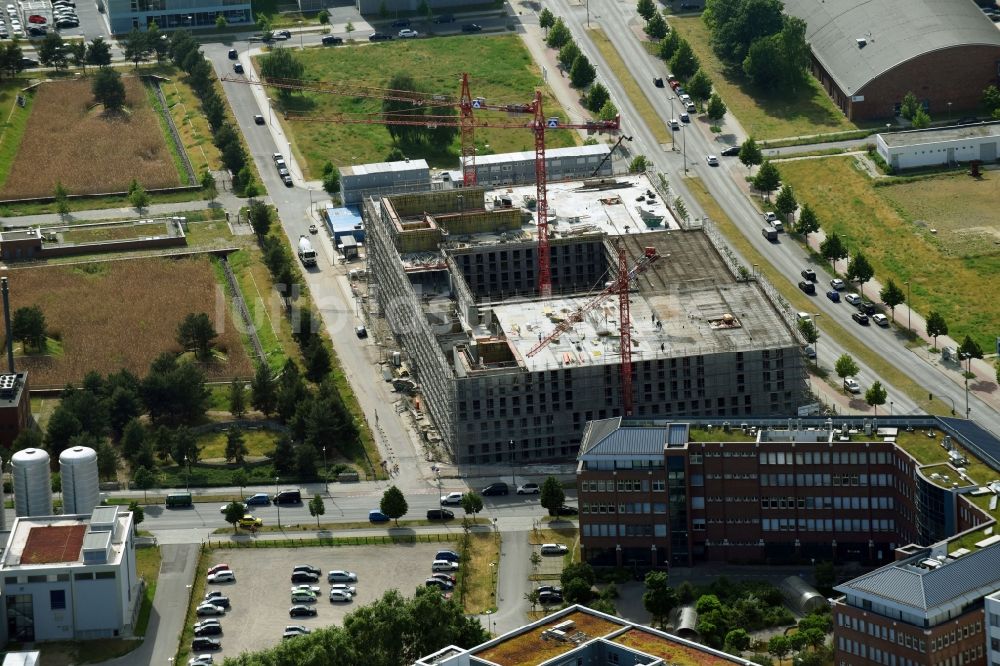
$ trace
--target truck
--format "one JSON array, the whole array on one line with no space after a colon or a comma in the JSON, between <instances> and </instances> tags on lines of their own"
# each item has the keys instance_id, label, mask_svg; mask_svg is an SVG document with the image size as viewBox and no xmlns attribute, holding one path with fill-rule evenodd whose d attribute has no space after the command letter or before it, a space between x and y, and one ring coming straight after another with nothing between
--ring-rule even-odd
<instances>
[{"instance_id":1,"label":"truck","mask_svg":"<svg viewBox=\"0 0 1000 666\"><path fill-rule=\"evenodd\" d=\"M304 234L300 236L298 247L298 256L304 267L316 266L316 253L311 244L310 240Z\"/></svg>"}]
</instances>

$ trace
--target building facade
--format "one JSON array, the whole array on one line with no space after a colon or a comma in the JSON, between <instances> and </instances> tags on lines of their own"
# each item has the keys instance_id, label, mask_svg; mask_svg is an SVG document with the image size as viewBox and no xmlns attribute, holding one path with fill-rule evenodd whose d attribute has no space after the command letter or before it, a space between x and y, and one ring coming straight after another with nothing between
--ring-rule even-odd
<instances>
[{"instance_id":1,"label":"building facade","mask_svg":"<svg viewBox=\"0 0 1000 666\"><path fill-rule=\"evenodd\" d=\"M945 166L978 160L986 164L995 163L1000 155L1000 123L982 123L942 129L918 130L876 135L876 148L879 154L895 171L924 167Z\"/></svg>"},{"instance_id":2,"label":"building facade","mask_svg":"<svg viewBox=\"0 0 1000 666\"><path fill-rule=\"evenodd\" d=\"M222 15L230 25L253 25L254 21L250 2L242 0L98 0L99 7L107 19L111 33L118 35L124 35L133 29L146 30L154 21L161 30L210 28L216 27L217 18Z\"/></svg>"},{"instance_id":3,"label":"building facade","mask_svg":"<svg viewBox=\"0 0 1000 666\"><path fill-rule=\"evenodd\" d=\"M28 373L25 371L0 374L0 446L10 449L18 435L31 424L31 417L28 381Z\"/></svg>"},{"instance_id":4,"label":"building facade","mask_svg":"<svg viewBox=\"0 0 1000 666\"><path fill-rule=\"evenodd\" d=\"M599 177L613 176L612 161L608 156L611 148L606 143L549 149L545 153L547 179L551 182ZM477 185L488 187L496 187L534 183L536 179L535 154L533 150L520 152L475 156L475 163Z\"/></svg>"},{"instance_id":5,"label":"building facade","mask_svg":"<svg viewBox=\"0 0 1000 666\"><path fill-rule=\"evenodd\" d=\"M403 161L387 162L348 166L341 169L341 200L344 205L358 205L367 197L384 196L408 192L421 192L430 189L430 168L424 159L408 160Z\"/></svg>"},{"instance_id":6,"label":"building facade","mask_svg":"<svg viewBox=\"0 0 1000 666\"><path fill-rule=\"evenodd\" d=\"M869 421L835 428L831 421L798 419L787 428L779 421L745 418L710 431L692 428L689 423L636 419L610 419L588 423L581 441L577 471L580 512L581 546L585 560L602 565L654 567L670 564L690 565L698 561L751 562L787 562L817 560L856 561L874 564L893 560L895 548L908 543L932 543L993 520L954 489L924 474L918 462Z\"/></svg>"},{"instance_id":7,"label":"building facade","mask_svg":"<svg viewBox=\"0 0 1000 666\"><path fill-rule=\"evenodd\" d=\"M136 573L133 515L115 506L97 507L91 516L61 516L16 518L0 563L0 577L8 640L20 642L114 638L129 634L133 629L141 602L142 585Z\"/></svg>"}]
</instances>

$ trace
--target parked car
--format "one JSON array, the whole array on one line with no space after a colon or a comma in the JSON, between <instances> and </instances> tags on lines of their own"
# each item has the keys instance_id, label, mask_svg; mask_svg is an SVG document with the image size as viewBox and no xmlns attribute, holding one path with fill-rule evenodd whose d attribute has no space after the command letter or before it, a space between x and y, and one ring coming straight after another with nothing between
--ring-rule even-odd
<instances>
[{"instance_id":1,"label":"parked car","mask_svg":"<svg viewBox=\"0 0 1000 666\"><path fill-rule=\"evenodd\" d=\"M238 58L238 53L237 49L233 48L232 48L228 50L228 58L231 60L237 60Z\"/></svg>"},{"instance_id":2,"label":"parked car","mask_svg":"<svg viewBox=\"0 0 1000 666\"><path fill-rule=\"evenodd\" d=\"M209 597L207 594L204 601L204 604L209 604L220 607L224 609L229 609L231 605L230 599L226 596L222 595L219 590L214 592L219 593Z\"/></svg>"},{"instance_id":3,"label":"parked car","mask_svg":"<svg viewBox=\"0 0 1000 666\"><path fill-rule=\"evenodd\" d=\"M841 299L840 296L840 292L834 290L826 291L826 295L832 302L839 303Z\"/></svg>"},{"instance_id":4,"label":"parked car","mask_svg":"<svg viewBox=\"0 0 1000 666\"><path fill-rule=\"evenodd\" d=\"M397 19L391 23L391 27L396 28L408 28L411 26L411 22L406 19Z\"/></svg>"},{"instance_id":5,"label":"parked car","mask_svg":"<svg viewBox=\"0 0 1000 666\"><path fill-rule=\"evenodd\" d=\"M801 276L807 280L814 282L817 280L816 274L814 270L810 268L806 268L801 271Z\"/></svg>"},{"instance_id":6,"label":"parked car","mask_svg":"<svg viewBox=\"0 0 1000 666\"><path fill-rule=\"evenodd\" d=\"M293 567L292 572L304 572L312 574L318 577L322 575L322 570L312 565L301 564Z\"/></svg>"},{"instance_id":7,"label":"parked car","mask_svg":"<svg viewBox=\"0 0 1000 666\"><path fill-rule=\"evenodd\" d=\"M322 44L327 46L332 45L339 45L343 44L343 38L335 36L330 35L326 35L321 40Z\"/></svg>"},{"instance_id":8,"label":"parked car","mask_svg":"<svg viewBox=\"0 0 1000 666\"><path fill-rule=\"evenodd\" d=\"M526 483L518 487L517 492L518 495L533 494L540 494L540 486L536 483Z\"/></svg>"},{"instance_id":9,"label":"parked car","mask_svg":"<svg viewBox=\"0 0 1000 666\"><path fill-rule=\"evenodd\" d=\"M878 309L876 305L870 301L862 300L862 302L857 306L860 311L867 315L872 316L878 313Z\"/></svg>"},{"instance_id":10,"label":"parked car","mask_svg":"<svg viewBox=\"0 0 1000 666\"><path fill-rule=\"evenodd\" d=\"M562 588L558 586L546 585L540 585L536 587L536 591L540 594L546 592L553 592L557 594L562 594Z\"/></svg>"},{"instance_id":11,"label":"parked car","mask_svg":"<svg viewBox=\"0 0 1000 666\"><path fill-rule=\"evenodd\" d=\"M505 496L509 494L509 488L507 484L502 482L497 482L489 485L482 489L481 495L486 496L495 496L500 495Z\"/></svg>"},{"instance_id":12,"label":"parked car","mask_svg":"<svg viewBox=\"0 0 1000 666\"><path fill-rule=\"evenodd\" d=\"M316 224L310 224L308 229L311 235L312 234L317 234L318 232L318 228Z\"/></svg>"},{"instance_id":13,"label":"parked car","mask_svg":"<svg viewBox=\"0 0 1000 666\"><path fill-rule=\"evenodd\" d=\"M876 313L870 316L874 323L879 326L885 328L889 326L889 320L884 314L880 313Z\"/></svg>"},{"instance_id":14,"label":"parked car","mask_svg":"<svg viewBox=\"0 0 1000 666\"><path fill-rule=\"evenodd\" d=\"M335 583L330 586L330 591L336 590L347 593L353 596L356 595L356 587L354 586L342 583Z\"/></svg>"},{"instance_id":15,"label":"parked car","mask_svg":"<svg viewBox=\"0 0 1000 666\"><path fill-rule=\"evenodd\" d=\"M204 637L197 637L192 640L192 651L215 650L221 650L221 641L217 639Z\"/></svg>"},{"instance_id":16,"label":"parked car","mask_svg":"<svg viewBox=\"0 0 1000 666\"><path fill-rule=\"evenodd\" d=\"M265 493L257 493L245 499L245 505L270 505L270 497Z\"/></svg>"},{"instance_id":17,"label":"parked car","mask_svg":"<svg viewBox=\"0 0 1000 666\"><path fill-rule=\"evenodd\" d=\"M844 299L847 303L855 306L859 305L862 301L861 297L856 293L851 293L845 294Z\"/></svg>"},{"instance_id":18,"label":"parked car","mask_svg":"<svg viewBox=\"0 0 1000 666\"><path fill-rule=\"evenodd\" d=\"M447 494L440 497L440 503L443 505L460 505L462 500L463 493L456 491Z\"/></svg>"},{"instance_id":19,"label":"parked car","mask_svg":"<svg viewBox=\"0 0 1000 666\"><path fill-rule=\"evenodd\" d=\"M327 578L328 583L347 582L357 582L357 574L353 572L342 570L333 570L328 572Z\"/></svg>"},{"instance_id":20,"label":"parked car","mask_svg":"<svg viewBox=\"0 0 1000 666\"><path fill-rule=\"evenodd\" d=\"M389 522L389 517L385 515L385 514L378 510L370 510L368 516L368 518L371 523L380 523ZM366 330L364 336L359 333L358 337L362 338L367 336Z\"/></svg>"},{"instance_id":21,"label":"parked car","mask_svg":"<svg viewBox=\"0 0 1000 666\"><path fill-rule=\"evenodd\" d=\"M568 552L568 547L563 544L551 543L541 544L540 551L542 555L561 555Z\"/></svg>"},{"instance_id":22,"label":"parked car","mask_svg":"<svg viewBox=\"0 0 1000 666\"><path fill-rule=\"evenodd\" d=\"M730 146L721 151L721 156L738 156L740 151L740 146Z\"/></svg>"},{"instance_id":23,"label":"parked car","mask_svg":"<svg viewBox=\"0 0 1000 666\"><path fill-rule=\"evenodd\" d=\"M232 503L228 503L230 504L225 504L220 507L220 513L225 514L227 510ZM247 505L242 502L234 502L237 504L241 505L245 512L247 509Z\"/></svg>"},{"instance_id":24,"label":"parked car","mask_svg":"<svg viewBox=\"0 0 1000 666\"><path fill-rule=\"evenodd\" d=\"M33 14L28 16L28 22L33 24L44 25L48 22L46 18L40 15Z\"/></svg>"},{"instance_id":25,"label":"parked car","mask_svg":"<svg viewBox=\"0 0 1000 666\"><path fill-rule=\"evenodd\" d=\"M253 514L247 514L240 518L237 523L240 528L256 528L263 525L262 519L252 515Z\"/></svg>"},{"instance_id":26,"label":"parked car","mask_svg":"<svg viewBox=\"0 0 1000 666\"><path fill-rule=\"evenodd\" d=\"M196 607L196 613L197 617L225 615L225 608L209 603L203 603Z\"/></svg>"},{"instance_id":27,"label":"parked car","mask_svg":"<svg viewBox=\"0 0 1000 666\"><path fill-rule=\"evenodd\" d=\"M207 582L211 584L234 582L236 581L235 575L232 571L227 570L212 574L207 577Z\"/></svg>"},{"instance_id":28,"label":"parked car","mask_svg":"<svg viewBox=\"0 0 1000 666\"><path fill-rule=\"evenodd\" d=\"M194 636L198 637L222 635L222 629L221 624L208 624L204 625L194 625Z\"/></svg>"},{"instance_id":29,"label":"parked car","mask_svg":"<svg viewBox=\"0 0 1000 666\"><path fill-rule=\"evenodd\" d=\"M353 595L343 590L331 589L329 593L329 598L330 602L349 602L353 599Z\"/></svg>"},{"instance_id":30,"label":"parked car","mask_svg":"<svg viewBox=\"0 0 1000 666\"><path fill-rule=\"evenodd\" d=\"M561 593L558 593L550 591L538 594L538 602L543 605L551 605L563 602L563 598Z\"/></svg>"},{"instance_id":31,"label":"parked car","mask_svg":"<svg viewBox=\"0 0 1000 666\"><path fill-rule=\"evenodd\" d=\"M482 31L482 27L480 25L473 23L468 23L461 26L462 31L469 33L478 32Z\"/></svg>"},{"instance_id":32,"label":"parked car","mask_svg":"<svg viewBox=\"0 0 1000 666\"><path fill-rule=\"evenodd\" d=\"M230 565L226 563L221 563L211 567L207 570L207 574L211 575L223 571L231 571Z\"/></svg>"},{"instance_id":33,"label":"parked car","mask_svg":"<svg viewBox=\"0 0 1000 666\"><path fill-rule=\"evenodd\" d=\"M255 114L254 116L254 120L255 124L260 125L265 125L265 119L263 115L261 114Z\"/></svg>"},{"instance_id":34,"label":"parked car","mask_svg":"<svg viewBox=\"0 0 1000 666\"><path fill-rule=\"evenodd\" d=\"M450 520L454 518L454 513L447 509L431 509L426 512L427 520Z\"/></svg>"},{"instance_id":35,"label":"parked car","mask_svg":"<svg viewBox=\"0 0 1000 666\"><path fill-rule=\"evenodd\" d=\"M853 313L851 318L861 325L866 326L869 324L869 320L868 315L862 312L858 311Z\"/></svg>"},{"instance_id":36,"label":"parked car","mask_svg":"<svg viewBox=\"0 0 1000 666\"><path fill-rule=\"evenodd\" d=\"M690 123L690 117L689 113L685 112L681 112L679 116L680 121L684 123Z\"/></svg>"},{"instance_id":37,"label":"parked car","mask_svg":"<svg viewBox=\"0 0 1000 666\"><path fill-rule=\"evenodd\" d=\"M387 522L389 518L380 513L382 512L374 511L370 513L369 518L371 522ZM365 326L360 325L355 328L356 336L360 339L364 339L368 337L367 331ZM372 514L377 514L384 517L384 520L376 520L372 519Z\"/></svg>"},{"instance_id":38,"label":"parked car","mask_svg":"<svg viewBox=\"0 0 1000 666\"><path fill-rule=\"evenodd\" d=\"M457 552L450 550L439 550L434 557L435 560L446 560L454 562L459 562L461 558Z\"/></svg>"},{"instance_id":39,"label":"parked car","mask_svg":"<svg viewBox=\"0 0 1000 666\"><path fill-rule=\"evenodd\" d=\"M273 504L301 504L302 502L301 491L297 489L290 489L288 490L282 490L274 495L272 498ZM282 171L279 168L279 173Z\"/></svg>"},{"instance_id":40,"label":"parked car","mask_svg":"<svg viewBox=\"0 0 1000 666\"><path fill-rule=\"evenodd\" d=\"M442 591L449 591L454 588L454 584L435 578L429 578L425 580L425 586L430 587L434 587Z\"/></svg>"},{"instance_id":41,"label":"parked car","mask_svg":"<svg viewBox=\"0 0 1000 666\"><path fill-rule=\"evenodd\" d=\"M431 574L431 578L443 581L452 585L456 584L456 579L453 575L443 572L435 572Z\"/></svg>"},{"instance_id":42,"label":"parked car","mask_svg":"<svg viewBox=\"0 0 1000 666\"><path fill-rule=\"evenodd\" d=\"M291 38L291 33L288 29L282 30L274 31L273 36L277 39L283 40L287 40Z\"/></svg>"},{"instance_id":43,"label":"parked car","mask_svg":"<svg viewBox=\"0 0 1000 666\"><path fill-rule=\"evenodd\" d=\"M663 78L659 77L654 77L653 80L654 86L658 88L663 88L665 84Z\"/></svg>"},{"instance_id":44,"label":"parked car","mask_svg":"<svg viewBox=\"0 0 1000 666\"><path fill-rule=\"evenodd\" d=\"M407 28L399 31L398 33L398 37L403 39L414 38L418 37L418 32L412 29Z\"/></svg>"},{"instance_id":45,"label":"parked car","mask_svg":"<svg viewBox=\"0 0 1000 666\"><path fill-rule=\"evenodd\" d=\"M302 625L287 625L284 629L284 633L292 633L300 635L305 635L311 633L311 629L308 628Z\"/></svg>"},{"instance_id":46,"label":"parked car","mask_svg":"<svg viewBox=\"0 0 1000 666\"><path fill-rule=\"evenodd\" d=\"M238 62L234 63L233 68L234 73L239 74L244 74L244 68L242 64Z\"/></svg>"},{"instance_id":47,"label":"parked car","mask_svg":"<svg viewBox=\"0 0 1000 666\"><path fill-rule=\"evenodd\" d=\"M432 571L436 572L439 571L445 572L452 571L456 571L460 568L458 562L446 560L434 560L432 563Z\"/></svg>"},{"instance_id":48,"label":"parked car","mask_svg":"<svg viewBox=\"0 0 1000 666\"><path fill-rule=\"evenodd\" d=\"M214 663L214 657L210 654L201 654L190 658L188 661L188 666L212 666Z\"/></svg>"},{"instance_id":49,"label":"parked car","mask_svg":"<svg viewBox=\"0 0 1000 666\"><path fill-rule=\"evenodd\" d=\"M556 509L552 514L558 516L573 516L578 514L578 509L575 507L564 505Z\"/></svg>"},{"instance_id":50,"label":"parked car","mask_svg":"<svg viewBox=\"0 0 1000 666\"><path fill-rule=\"evenodd\" d=\"M814 347L810 346L803 347L803 352L806 357L810 359L816 359L816 352Z\"/></svg>"},{"instance_id":51,"label":"parked car","mask_svg":"<svg viewBox=\"0 0 1000 666\"><path fill-rule=\"evenodd\" d=\"M300 584L290 588L290 593L294 593L298 591L304 591L310 593L314 595L318 595L321 591L320 587L316 585L306 584Z\"/></svg>"},{"instance_id":52,"label":"parked car","mask_svg":"<svg viewBox=\"0 0 1000 666\"><path fill-rule=\"evenodd\" d=\"M814 282L804 281L800 281L798 284L799 288L805 293L809 295L814 295L816 291Z\"/></svg>"},{"instance_id":53,"label":"parked car","mask_svg":"<svg viewBox=\"0 0 1000 666\"><path fill-rule=\"evenodd\" d=\"M843 382L844 389L853 394L857 394L861 393L861 388L859 383L853 378L845 378Z\"/></svg>"},{"instance_id":54,"label":"parked car","mask_svg":"<svg viewBox=\"0 0 1000 666\"><path fill-rule=\"evenodd\" d=\"M678 131L680 128L680 124L678 119L677 118L673 118L669 121L670 129L673 131Z\"/></svg>"},{"instance_id":55,"label":"parked car","mask_svg":"<svg viewBox=\"0 0 1000 666\"><path fill-rule=\"evenodd\" d=\"M434 18L434 23L440 23L438 24L447 23L451 23L455 22L455 18L453 14L447 13L442 14Z\"/></svg>"},{"instance_id":56,"label":"parked car","mask_svg":"<svg viewBox=\"0 0 1000 666\"><path fill-rule=\"evenodd\" d=\"M377 32L373 32L369 37L369 41L373 42L382 41L387 41L392 39L392 36L384 33Z\"/></svg>"},{"instance_id":57,"label":"parked car","mask_svg":"<svg viewBox=\"0 0 1000 666\"><path fill-rule=\"evenodd\" d=\"M318 582L320 577L314 574L306 572L293 572L290 578L292 583L306 584L310 584Z\"/></svg>"},{"instance_id":58,"label":"parked car","mask_svg":"<svg viewBox=\"0 0 1000 666\"><path fill-rule=\"evenodd\" d=\"M317 611L314 606L300 605L295 605L289 608L289 613L290 617L309 616L317 616Z\"/></svg>"},{"instance_id":59,"label":"parked car","mask_svg":"<svg viewBox=\"0 0 1000 666\"><path fill-rule=\"evenodd\" d=\"M707 155L706 159L706 163L710 166L719 166L719 162L717 156L713 155Z\"/></svg>"},{"instance_id":60,"label":"parked car","mask_svg":"<svg viewBox=\"0 0 1000 666\"><path fill-rule=\"evenodd\" d=\"M316 600L316 594L310 591L301 589L291 592L291 602L296 604L301 603L314 603Z\"/></svg>"},{"instance_id":61,"label":"parked car","mask_svg":"<svg viewBox=\"0 0 1000 666\"><path fill-rule=\"evenodd\" d=\"M846 286L845 282L839 278L835 278L830 280L830 286L834 289L838 291L845 290Z\"/></svg>"}]
</instances>

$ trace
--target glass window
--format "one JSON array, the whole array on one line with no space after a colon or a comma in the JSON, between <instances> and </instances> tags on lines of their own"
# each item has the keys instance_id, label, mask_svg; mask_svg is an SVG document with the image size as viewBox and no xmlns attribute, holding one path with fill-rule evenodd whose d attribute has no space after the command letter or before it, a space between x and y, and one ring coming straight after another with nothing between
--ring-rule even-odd
<instances>
[{"instance_id":1,"label":"glass window","mask_svg":"<svg viewBox=\"0 0 1000 666\"><path fill-rule=\"evenodd\" d=\"M65 590L49 590L50 602L50 610L64 610L66 607L66 597Z\"/></svg>"}]
</instances>

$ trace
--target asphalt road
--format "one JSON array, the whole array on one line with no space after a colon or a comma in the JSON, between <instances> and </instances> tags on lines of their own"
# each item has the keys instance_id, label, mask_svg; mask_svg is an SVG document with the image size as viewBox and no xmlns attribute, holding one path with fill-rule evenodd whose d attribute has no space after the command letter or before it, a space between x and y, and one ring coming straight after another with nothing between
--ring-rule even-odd
<instances>
[{"instance_id":1,"label":"asphalt road","mask_svg":"<svg viewBox=\"0 0 1000 666\"><path fill-rule=\"evenodd\" d=\"M722 158L720 167L710 167L704 162L707 154L719 154L721 145L711 134L706 123L696 117L679 132L678 148L685 147L684 152L678 153L656 143L618 81L609 75L611 70L589 38L585 29L586 8L563 0L553 0L548 7L563 18L577 42L596 64L601 79L609 89L622 114L624 131L633 137L633 152L646 154L658 170L668 174L671 187L681 195L693 217L704 216L693 197L687 196L681 176L686 165L690 174L701 178L725 212L743 232L757 251L769 258L776 271L764 275L774 283L785 280L797 285L801 270L808 265L816 271L819 284L811 312L821 314L818 324L821 334L818 350L821 365L831 369L836 359L846 351L832 340L822 336L823 322L834 320L871 349L877 349L884 359L947 404L954 402L960 415L964 408L965 392L956 380L902 345L902 336L875 326L861 327L851 319L853 308L845 303L834 304L823 295L831 277L818 265L812 264L801 246L782 237L778 244L771 244L759 233L764 223L749 197L736 183L744 178L744 169L736 158ZM656 108L662 122L667 123L670 114L669 89L656 89L652 83L653 77L665 75L664 64L646 53L632 28L639 20L632 5L601 0L594 0L589 7L592 24L600 25L627 65L632 75L650 98L664 100ZM970 398L970 414L977 422L995 433L1000 433L1000 414L973 394ZM889 397L898 413L924 413L912 400L888 384ZM866 388L879 376L860 362L859 382ZM739 143L746 137L739 133L730 143ZM866 296L878 298L870 285Z\"/></svg>"}]
</instances>

